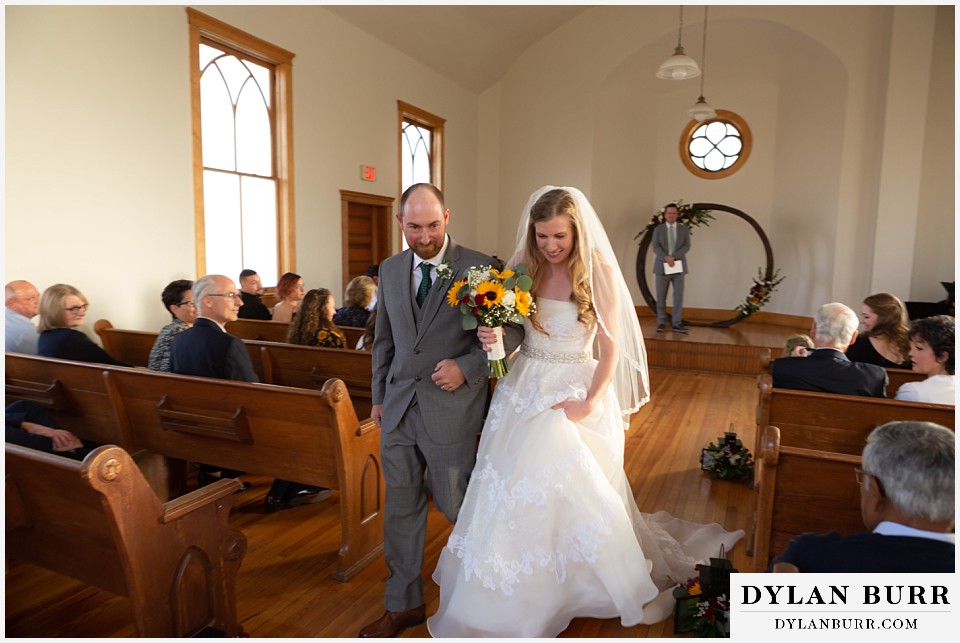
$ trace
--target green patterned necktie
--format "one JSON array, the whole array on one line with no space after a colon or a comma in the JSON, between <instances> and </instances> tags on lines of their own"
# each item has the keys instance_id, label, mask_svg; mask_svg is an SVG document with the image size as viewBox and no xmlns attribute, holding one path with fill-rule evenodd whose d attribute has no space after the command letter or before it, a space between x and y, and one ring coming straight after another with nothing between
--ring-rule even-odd
<instances>
[{"instance_id":1,"label":"green patterned necktie","mask_svg":"<svg viewBox=\"0 0 960 643\"><path fill-rule=\"evenodd\" d=\"M432 265L425 261L418 264L422 274L422 280L419 286L416 296L416 300L418 307L422 307L432 284L431 281L430 272Z\"/></svg>"},{"instance_id":2,"label":"green patterned necktie","mask_svg":"<svg viewBox=\"0 0 960 643\"><path fill-rule=\"evenodd\" d=\"M668 225L670 251L671 257L675 251L675 230L674 225Z\"/></svg>"}]
</instances>

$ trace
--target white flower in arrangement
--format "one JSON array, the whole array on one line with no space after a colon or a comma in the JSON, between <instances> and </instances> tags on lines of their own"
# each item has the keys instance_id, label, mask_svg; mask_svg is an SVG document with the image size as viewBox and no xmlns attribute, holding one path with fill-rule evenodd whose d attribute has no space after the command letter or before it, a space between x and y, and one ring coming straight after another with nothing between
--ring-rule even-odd
<instances>
[{"instance_id":1,"label":"white flower in arrangement","mask_svg":"<svg viewBox=\"0 0 960 643\"><path fill-rule=\"evenodd\" d=\"M515 307L516 299L516 293L512 290L508 290L505 294L503 298L503 304L507 307L512 309Z\"/></svg>"}]
</instances>

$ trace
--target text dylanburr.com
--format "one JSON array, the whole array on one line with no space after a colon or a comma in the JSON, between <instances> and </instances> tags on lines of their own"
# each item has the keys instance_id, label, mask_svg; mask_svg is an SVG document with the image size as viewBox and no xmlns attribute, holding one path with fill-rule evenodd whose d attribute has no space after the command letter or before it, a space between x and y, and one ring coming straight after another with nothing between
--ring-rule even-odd
<instances>
[{"instance_id":1,"label":"text dylanburr.com","mask_svg":"<svg viewBox=\"0 0 960 643\"><path fill-rule=\"evenodd\" d=\"M932 641L938 636L953 639L960 628L960 611L956 608L960 597L960 585L955 574L858 574L736 573L731 576L731 639L744 641L773 640L863 641L896 640L907 642Z\"/></svg>"}]
</instances>

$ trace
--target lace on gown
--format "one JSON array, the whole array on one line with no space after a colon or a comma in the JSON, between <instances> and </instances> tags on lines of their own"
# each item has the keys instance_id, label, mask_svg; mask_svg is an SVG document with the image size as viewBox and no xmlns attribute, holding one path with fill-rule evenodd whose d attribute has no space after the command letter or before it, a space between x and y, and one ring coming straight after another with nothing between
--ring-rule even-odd
<instances>
[{"instance_id":1,"label":"lace on gown","mask_svg":"<svg viewBox=\"0 0 960 643\"><path fill-rule=\"evenodd\" d=\"M440 609L427 623L433 636L556 636L576 617L619 618L625 626L661 621L672 612L672 587L694 575L694 564L718 553L722 541L729 550L743 533L730 534L717 525L704 526L680 521L663 512L648 516L639 513L623 468L624 436L617 397L610 389L592 414L575 424L550 406L565 399L585 399L597 361L581 357L593 345L594 333L577 322L575 304L539 298L540 321L549 336L525 323L527 349L516 357L509 375L498 383L481 438L477 462L459 517L433 576L441 588Z\"/></svg>"}]
</instances>

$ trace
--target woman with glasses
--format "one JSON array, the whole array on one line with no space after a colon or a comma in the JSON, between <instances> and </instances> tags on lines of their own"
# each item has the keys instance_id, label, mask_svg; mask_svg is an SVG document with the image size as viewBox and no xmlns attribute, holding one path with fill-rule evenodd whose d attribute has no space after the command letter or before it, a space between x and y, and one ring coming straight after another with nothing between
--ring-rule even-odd
<instances>
[{"instance_id":1,"label":"woman with glasses","mask_svg":"<svg viewBox=\"0 0 960 643\"><path fill-rule=\"evenodd\" d=\"M164 306L170 313L173 320L162 328L151 350L148 361L148 368L152 370L170 372L170 345L176 335L192 327L197 317L197 308L192 294L193 281L182 279L171 282L166 286L161 295Z\"/></svg>"},{"instance_id":2,"label":"woman with glasses","mask_svg":"<svg viewBox=\"0 0 960 643\"><path fill-rule=\"evenodd\" d=\"M292 320L298 309L299 305L305 294L304 284L302 277L288 271L278 280L276 291L278 302L273 308L272 317L273 321L280 321L288 323Z\"/></svg>"},{"instance_id":3,"label":"woman with glasses","mask_svg":"<svg viewBox=\"0 0 960 643\"><path fill-rule=\"evenodd\" d=\"M116 360L77 328L82 325L89 305L84 295L73 286L65 284L56 284L46 289L41 297L39 308L38 339L38 354L42 356L81 361L126 366L132 366L132 364Z\"/></svg>"}]
</instances>

